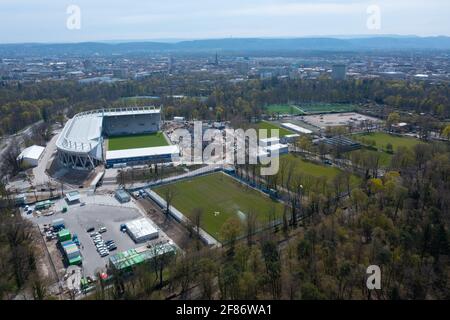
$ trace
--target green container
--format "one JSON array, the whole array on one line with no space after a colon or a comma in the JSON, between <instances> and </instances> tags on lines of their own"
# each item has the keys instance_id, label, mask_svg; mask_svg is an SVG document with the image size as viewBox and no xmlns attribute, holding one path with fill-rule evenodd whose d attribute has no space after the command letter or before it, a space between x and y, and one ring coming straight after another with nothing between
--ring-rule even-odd
<instances>
[{"instance_id":1,"label":"green container","mask_svg":"<svg viewBox=\"0 0 450 320\"><path fill-rule=\"evenodd\" d=\"M59 232L58 233L58 238L59 242L62 242L71 240L71 235L69 230L68 229L64 229Z\"/></svg>"}]
</instances>

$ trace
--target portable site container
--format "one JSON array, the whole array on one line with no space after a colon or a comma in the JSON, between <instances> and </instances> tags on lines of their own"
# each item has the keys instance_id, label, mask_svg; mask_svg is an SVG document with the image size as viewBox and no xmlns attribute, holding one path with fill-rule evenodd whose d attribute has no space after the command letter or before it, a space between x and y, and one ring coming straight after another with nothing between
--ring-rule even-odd
<instances>
[{"instance_id":1,"label":"portable site container","mask_svg":"<svg viewBox=\"0 0 450 320\"><path fill-rule=\"evenodd\" d=\"M82 264L82 259L80 255L78 255L78 256L71 259L68 259L69 265L78 265Z\"/></svg>"},{"instance_id":2,"label":"portable site container","mask_svg":"<svg viewBox=\"0 0 450 320\"><path fill-rule=\"evenodd\" d=\"M52 226L55 228L65 228L65 224L64 219L60 218L58 219L56 219L52 221Z\"/></svg>"},{"instance_id":3,"label":"portable site container","mask_svg":"<svg viewBox=\"0 0 450 320\"><path fill-rule=\"evenodd\" d=\"M53 201L49 200L44 200L46 201L42 201L35 204L35 210L38 210L47 209L53 205Z\"/></svg>"},{"instance_id":4,"label":"portable site container","mask_svg":"<svg viewBox=\"0 0 450 320\"><path fill-rule=\"evenodd\" d=\"M64 229L59 232L58 233L58 239L61 243L65 241L71 240L71 235L69 230L68 229Z\"/></svg>"},{"instance_id":5,"label":"portable site container","mask_svg":"<svg viewBox=\"0 0 450 320\"><path fill-rule=\"evenodd\" d=\"M66 255L69 260L74 258L80 255L80 252L76 244L72 242L72 243L63 246L64 251Z\"/></svg>"}]
</instances>

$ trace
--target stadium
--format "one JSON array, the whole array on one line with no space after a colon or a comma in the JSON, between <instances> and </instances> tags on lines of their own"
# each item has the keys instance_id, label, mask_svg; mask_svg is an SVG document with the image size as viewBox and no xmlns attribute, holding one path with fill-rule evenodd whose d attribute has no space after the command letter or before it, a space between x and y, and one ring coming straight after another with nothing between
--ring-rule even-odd
<instances>
[{"instance_id":1,"label":"stadium","mask_svg":"<svg viewBox=\"0 0 450 320\"><path fill-rule=\"evenodd\" d=\"M64 167L89 170L101 164L111 167L115 165L125 165L149 162L164 162L179 154L178 146L169 145L163 134L159 132L161 120L161 109L149 105L149 107L138 107L96 110L79 113L67 122L56 142L58 160ZM109 147L104 141L108 139Z\"/></svg>"}]
</instances>

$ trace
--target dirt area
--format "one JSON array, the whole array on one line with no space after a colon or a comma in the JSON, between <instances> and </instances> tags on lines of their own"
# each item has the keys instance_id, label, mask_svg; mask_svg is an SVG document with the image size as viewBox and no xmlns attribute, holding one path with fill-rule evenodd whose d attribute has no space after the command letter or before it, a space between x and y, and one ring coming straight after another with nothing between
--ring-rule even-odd
<instances>
[{"instance_id":1,"label":"dirt area","mask_svg":"<svg viewBox=\"0 0 450 320\"><path fill-rule=\"evenodd\" d=\"M191 243L193 239L189 235L189 233L186 228L172 218L170 217L167 218L160 208L155 203L148 199L141 199L136 202L143 207L146 212L148 216L159 228L166 233L168 237L172 239L182 250L186 249Z\"/></svg>"}]
</instances>

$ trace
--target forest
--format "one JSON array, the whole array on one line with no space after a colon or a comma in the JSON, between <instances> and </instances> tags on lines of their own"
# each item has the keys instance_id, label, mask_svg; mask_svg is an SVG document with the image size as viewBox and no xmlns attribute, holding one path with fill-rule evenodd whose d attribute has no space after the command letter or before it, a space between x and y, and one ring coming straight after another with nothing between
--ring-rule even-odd
<instances>
[{"instance_id":1,"label":"forest","mask_svg":"<svg viewBox=\"0 0 450 320\"><path fill-rule=\"evenodd\" d=\"M110 84L101 84L85 85L72 81L45 81L38 83L0 83L0 136L14 133L39 120L64 121L65 117L70 117L78 112L97 108L123 106L128 103L120 98L146 95L161 97L154 103L163 105L166 118L171 119L174 115L183 116L188 119L209 120L227 120L240 119L247 121L261 117L264 106L269 104L323 102L364 104L375 104L387 108L408 112L427 113L438 120L446 119L450 114L450 84L431 84L423 82L390 81L378 79L370 80L350 80L337 82L326 79L312 80L250 80L245 82L231 83L225 78L218 76L214 78L198 75L168 77L155 76L139 81L127 81ZM184 99L173 99L172 95L185 95ZM386 112L380 111L381 116L387 116Z\"/></svg>"}]
</instances>

